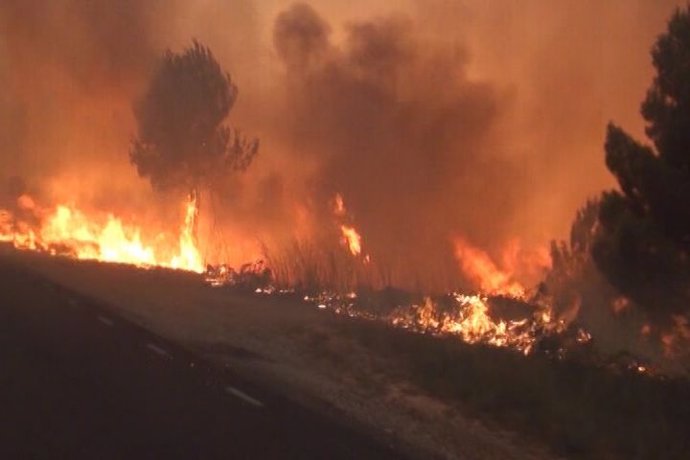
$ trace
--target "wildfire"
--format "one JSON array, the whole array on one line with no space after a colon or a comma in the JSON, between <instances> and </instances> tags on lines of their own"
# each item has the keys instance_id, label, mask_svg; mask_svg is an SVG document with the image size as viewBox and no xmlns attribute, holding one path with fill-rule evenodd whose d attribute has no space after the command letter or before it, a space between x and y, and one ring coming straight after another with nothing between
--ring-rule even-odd
<instances>
[{"instance_id":1,"label":"wildfire","mask_svg":"<svg viewBox=\"0 0 690 460\"><path fill-rule=\"evenodd\" d=\"M343 245L348 248L348 249L353 256L360 256L362 253L362 236L351 223L341 223L339 226L341 234L341 240ZM337 193L333 200L333 212L339 222L348 221L352 220L348 214L343 197L340 193ZM369 263L370 259L369 255L365 255L364 258L365 263Z\"/></svg>"},{"instance_id":2,"label":"wildfire","mask_svg":"<svg viewBox=\"0 0 690 460\"><path fill-rule=\"evenodd\" d=\"M333 205L334 203L333 210L335 215L338 216L344 216L346 213L344 202L342 195L338 193L335 197L334 200Z\"/></svg>"},{"instance_id":3,"label":"wildfire","mask_svg":"<svg viewBox=\"0 0 690 460\"><path fill-rule=\"evenodd\" d=\"M162 248L145 244L142 239L140 228L124 224L120 219L111 214L107 215L104 219L89 215L73 206L62 204L48 210L39 209L30 197L24 195L17 200L18 214L26 217L24 219L6 210L0 210L0 241L12 243L16 248L71 256L78 259L85 259L145 266L158 266L199 272L203 272L204 266L194 235L195 224L198 212L196 200L190 198L186 205L186 215L184 224L181 229L177 249ZM176 253L168 259L163 254Z\"/></svg>"},{"instance_id":4,"label":"wildfire","mask_svg":"<svg viewBox=\"0 0 690 460\"><path fill-rule=\"evenodd\" d=\"M462 238L456 238L454 241L456 257L460 263L460 267L465 274L473 281L477 283L482 292L489 295L500 295L521 298L525 297L525 288L518 282L513 279L511 273L499 269L486 252L474 247L469 244Z\"/></svg>"},{"instance_id":5,"label":"wildfire","mask_svg":"<svg viewBox=\"0 0 690 460\"><path fill-rule=\"evenodd\" d=\"M429 297L425 298L423 305L414 307L406 311L396 311L391 320L392 324L410 329L441 335L455 335L468 344L483 343L498 347L510 347L529 355L536 338L535 333L537 324L545 325L550 323L550 315L535 315L512 321L496 320L490 316L489 311L488 299L479 295L469 295L454 293L454 303L449 310L443 311Z\"/></svg>"},{"instance_id":6,"label":"wildfire","mask_svg":"<svg viewBox=\"0 0 690 460\"><path fill-rule=\"evenodd\" d=\"M185 216L184 225L181 229L179 240L179 255L173 257L170 267L177 269L187 269L193 271L200 272L204 272L204 265L203 260L199 251L196 236L196 228L198 217L198 204L196 196L190 196L185 209Z\"/></svg>"},{"instance_id":7,"label":"wildfire","mask_svg":"<svg viewBox=\"0 0 690 460\"><path fill-rule=\"evenodd\" d=\"M454 336L469 344L481 343L497 347L505 347L515 349L526 355L533 351L535 343L545 334L562 332L566 326L561 322L556 321L548 307L540 307L533 310L528 310L523 318L512 320L495 319L491 316L489 298L479 295L469 295L454 293L450 295L450 303L442 306L430 297L425 297L421 304L403 305L399 306L387 314L380 316L357 304L357 296L351 293L345 296L329 293L323 293L314 297L306 296L305 300L314 304L320 309L329 309L339 314L371 320L379 320L404 329L425 334ZM587 332L579 330L578 343L587 343L591 338Z\"/></svg>"},{"instance_id":8,"label":"wildfire","mask_svg":"<svg viewBox=\"0 0 690 460\"><path fill-rule=\"evenodd\" d=\"M340 229L342 233L344 243L346 244L352 254L356 256L361 254L361 237L354 227L352 227L345 225L341 225Z\"/></svg>"},{"instance_id":9,"label":"wildfire","mask_svg":"<svg viewBox=\"0 0 690 460\"><path fill-rule=\"evenodd\" d=\"M0 240L10 242L17 248L67 255L77 258L149 266L157 266L201 272L206 268L197 243L196 232L199 208L196 197L190 196L184 207L184 222L180 228L177 243L168 248L147 244L139 227L127 225L120 219L111 214L103 218L85 213L73 206L61 205L46 210L38 207L30 197L24 196L17 201L16 214L0 209ZM427 296L422 303L399 306L382 317L356 306L357 296L353 293L343 296L325 293L309 300L315 302L319 309L326 308L352 316L382 320L390 324L417 332L456 336L466 343L482 343L499 347L509 347L529 354L540 334L560 327L548 308L526 309L524 317L514 320L505 320L492 317L488 295L503 295L520 298L526 294L523 286L513 279L510 272L498 268L486 253L458 239L456 243L456 254L465 273L479 284L482 294L472 295L453 293L440 302ZM259 286L256 292L274 293L275 289L268 284L266 267L260 265L235 272L224 266L206 280L212 285L235 284L250 280ZM342 243L353 256L363 257L365 264L369 259L362 251L362 237L353 224L340 194L335 196L333 211L342 236Z\"/></svg>"}]
</instances>

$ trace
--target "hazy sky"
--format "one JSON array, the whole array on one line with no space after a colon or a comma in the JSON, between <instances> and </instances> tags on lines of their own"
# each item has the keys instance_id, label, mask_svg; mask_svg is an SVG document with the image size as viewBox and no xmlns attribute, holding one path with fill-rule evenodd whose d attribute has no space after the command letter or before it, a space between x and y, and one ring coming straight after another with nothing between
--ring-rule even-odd
<instances>
[{"instance_id":1,"label":"hazy sky","mask_svg":"<svg viewBox=\"0 0 690 460\"><path fill-rule=\"evenodd\" d=\"M241 233L287 231L296 226L295 208L308 209L316 217L330 194L340 188L357 222L383 255L404 248L414 261L446 251L449 238L459 233L487 249L497 249L515 235L530 245L566 236L573 215L583 200L614 184L603 163L603 137L607 121L612 119L640 137L644 129L637 110L652 77L649 49L679 0L510 0L491 2L476 0L312 0L304 10L291 10L293 2L273 0L141 0L82 2L78 0L4 0L0 8L0 180L19 174L36 190L56 199L72 199L83 205L108 206L151 213L152 192L127 161L128 144L136 128L130 107L144 88L156 57L166 48L180 50L195 37L208 45L238 84L241 95L229 121L262 140L260 157L223 205L225 219ZM304 48L314 66L296 70L297 55L279 51L305 39L305 25L324 27L317 39L324 49ZM283 18L283 35L277 34L276 18L287 10L298 12Z\"/></svg>"}]
</instances>

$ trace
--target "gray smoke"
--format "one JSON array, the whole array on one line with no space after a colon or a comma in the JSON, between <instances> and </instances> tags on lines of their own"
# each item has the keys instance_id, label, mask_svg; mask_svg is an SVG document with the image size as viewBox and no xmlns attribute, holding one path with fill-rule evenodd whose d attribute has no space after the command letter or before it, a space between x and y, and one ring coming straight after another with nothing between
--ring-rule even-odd
<instances>
[{"instance_id":1,"label":"gray smoke","mask_svg":"<svg viewBox=\"0 0 690 460\"><path fill-rule=\"evenodd\" d=\"M400 16L349 24L344 44L336 47L329 39L330 26L307 4L298 4L278 15L274 30L274 44L287 72L289 123L291 141L300 155L315 158L320 166L313 186L321 204L327 205L335 193L342 193L374 260L395 270L404 283L417 282L424 272L438 276L440 270L452 275L457 271L450 242L453 237L461 235L481 245L506 236L501 227L504 218L514 211L526 184L517 165L507 159L498 140L504 97L491 84L470 80L466 75L467 53L461 48L440 47L424 40L412 21Z\"/></svg>"}]
</instances>

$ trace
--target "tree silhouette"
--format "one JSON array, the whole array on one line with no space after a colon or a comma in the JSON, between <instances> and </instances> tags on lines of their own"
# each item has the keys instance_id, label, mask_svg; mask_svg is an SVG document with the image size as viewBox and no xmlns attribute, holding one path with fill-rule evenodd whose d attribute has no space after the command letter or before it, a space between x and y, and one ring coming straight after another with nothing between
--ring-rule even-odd
<instances>
[{"instance_id":1,"label":"tree silhouette","mask_svg":"<svg viewBox=\"0 0 690 460\"><path fill-rule=\"evenodd\" d=\"M141 176L149 178L153 186L160 189L184 188L196 196L201 188L212 187L214 183L234 171L241 171L247 168L257 153L259 144L257 139L247 139L238 131L223 123L235 103L238 91L229 74L223 71L209 49L195 40L192 46L180 54L166 51L156 69L146 92L135 105L134 111L138 127L137 135L132 142L130 158Z\"/></svg>"},{"instance_id":2,"label":"tree silhouette","mask_svg":"<svg viewBox=\"0 0 690 460\"><path fill-rule=\"evenodd\" d=\"M617 125L609 124L605 143L606 165L616 178L620 186L620 191L609 191L602 194L599 215L599 225L592 248L593 257L599 268L616 287L648 310L652 319L667 323L673 315L690 312L690 42L690 11L687 7L675 11L668 23L667 31L658 38L651 53L656 75L641 106L641 114L647 123L645 131L654 144L650 146L638 142Z\"/></svg>"}]
</instances>

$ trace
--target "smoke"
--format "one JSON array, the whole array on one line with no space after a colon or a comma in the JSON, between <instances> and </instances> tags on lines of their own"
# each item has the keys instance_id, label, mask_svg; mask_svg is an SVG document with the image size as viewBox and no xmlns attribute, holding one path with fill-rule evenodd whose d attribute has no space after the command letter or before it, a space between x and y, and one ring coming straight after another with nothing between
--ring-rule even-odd
<instances>
[{"instance_id":1,"label":"smoke","mask_svg":"<svg viewBox=\"0 0 690 460\"><path fill-rule=\"evenodd\" d=\"M492 227L492 236L505 236L495 214L509 215L522 198L518 190L524 189L517 165L502 155L500 123L505 96L491 84L470 80L466 73L467 53L461 47L447 48L422 38L414 23L404 17L393 17L348 24L344 42L336 46L329 38L330 26L310 6L299 4L278 15L274 30L274 45L286 69L287 88L286 107L291 113L287 132L298 155L314 157L319 166L314 182L314 191L324 205L323 220L327 219L327 205L337 192L343 195L370 249L373 259L398 271L404 266L412 269L400 276L418 276L452 264L451 237L462 233L478 243L488 243L484 229Z\"/></svg>"},{"instance_id":2,"label":"smoke","mask_svg":"<svg viewBox=\"0 0 690 460\"><path fill-rule=\"evenodd\" d=\"M484 2L474 0L334 1L289 6L278 0L133 1L4 0L0 7L0 181L17 175L22 187L56 200L127 213L128 217L175 216L169 197L154 194L128 162L129 143L135 129L131 105L143 92L157 59L166 48L179 52L195 38L208 45L239 87L239 97L229 123L261 138L261 154L246 174L229 178L216 202L205 232L221 242L215 246L241 247L248 240L284 241L294 237L337 238L325 229L334 224L330 205L336 192L343 195L352 223L363 236L364 250L377 262L397 272L401 284L451 283L458 275L451 242L457 236L496 255L517 236L527 248L567 234L573 212L586 198L613 183L604 167L602 143L606 122L612 118L636 135L642 131L637 106L652 75L648 50L678 0L547 1L543 0ZM254 253L230 250L238 259Z\"/></svg>"},{"instance_id":3,"label":"smoke","mask_svg":"<svg viewBox=\"0 0 690 460\"><path fill-rule=\"evenodd\" d=\"M45 2L29 1L4 1L0 7L0 22L2 29L0 53L0 78L5 96L0 104L0 119L5 129L0 129L0 142L3 146L0 179L10 176L21 176L32 191L52 195L79 194L81 190L90 197L108 201L107 195L115 196L126 191L116 185L106 192L101 185L104 169L122 176L123 182L131 183L117 158L121 147L128 142L127 122L131 119L129 98L141 83L156 54L153 44L154 30L150 28L151 19L160 12L163 3L130 1L123 2L64 0ZM56 184L57 176L61 176L61 184Z\"/></svg>"}]
</instances>

